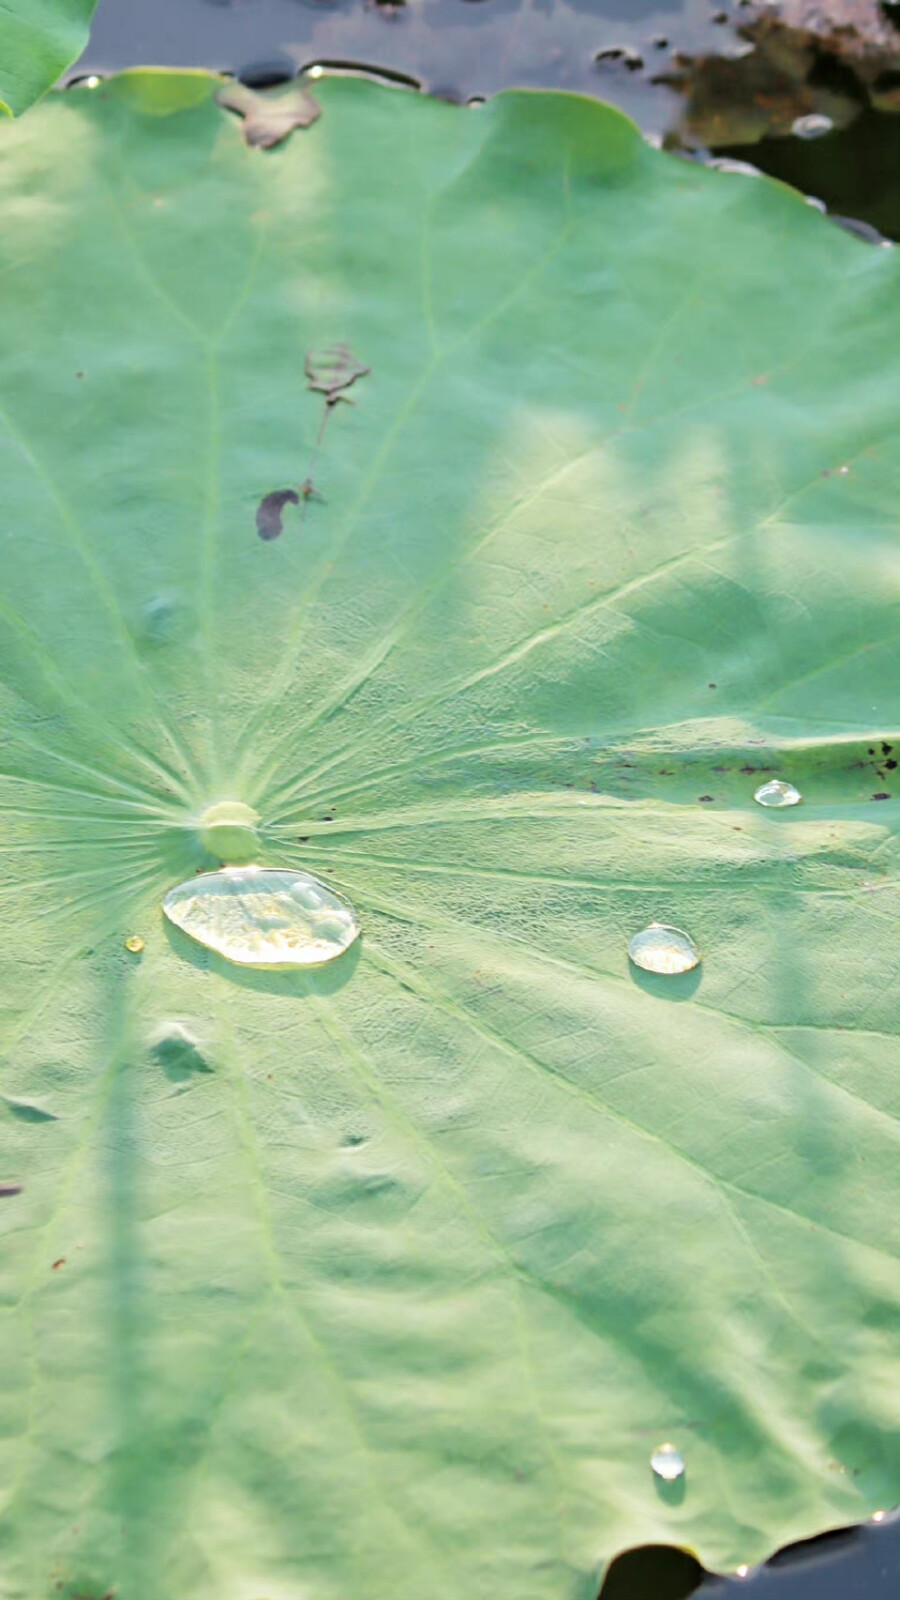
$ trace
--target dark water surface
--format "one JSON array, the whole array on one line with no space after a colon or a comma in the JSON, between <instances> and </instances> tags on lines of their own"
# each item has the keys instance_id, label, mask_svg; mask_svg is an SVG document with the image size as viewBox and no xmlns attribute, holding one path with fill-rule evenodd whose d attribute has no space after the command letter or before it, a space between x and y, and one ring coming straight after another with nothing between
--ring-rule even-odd
<instances>
[{"instance_id":1,"label":"dark water surface","mask_svg":"<svg viewBox=\"0 0 900 1600\"><path fill-rule=\"evenodd\" d=\"M781 46L755 52L745 33L755 10L743 0L412 0L106 0L100 0L89 45L74 74L102 73L133 65L197 66L231 71L258 85L283 79L312 64L348 64L400 75L429 92L463 101L511 86L551 87L589 93L611 101L629 113L647 134L676 147L737 156L823 200L833 213L859 219L892 237L900 237L900 88L893 112L871 105L870 85L857 81L845 62L821 53L798 82L783 78ZM795 116L813 110L830 112L836 127L824 139L802 140L789 133ZM897 62L900 67L900 31L897 27Z\"/></svg>"},{"instance_id":2,"label":"dark water surface","mask_svg":"<svg viewBox=\"0 0 900 1600\"><path fill-rule=\"evenodd\" d=\"M89 46L70 76L112 72L131 65L193 66L230 71L257 85L280 81L313 64L347 65L402 75L426 91L462 101L513 86L555 87L597 95L625 109L649 136L706 156L711 150L749 162L825 201L830 211L896 237L900 234L900 113L871 108L862 90L844 75L835 97L835 130L816 140L789 136L791 108L776 107L781 123L758 143L735 136L748 122L732 116L726 93L751 48L737 31L747 13L743 4L692 0L416 0L409 5L390 0L100 0ZM656 1546L622 1554L612 1565L602 1588L602 1600L853 1600L900 1600L900 1516L893 1513L879 1521L790 1548L743 1577L710 1577L689 1554ZM818 104L816 87L800 90L800 112ZM749 93L748 105L770 104L773 98ZM697 113L693 132L689 125L691 104ZM709 136L721 120L721 138Z\"/></svg>"}]
</instances>

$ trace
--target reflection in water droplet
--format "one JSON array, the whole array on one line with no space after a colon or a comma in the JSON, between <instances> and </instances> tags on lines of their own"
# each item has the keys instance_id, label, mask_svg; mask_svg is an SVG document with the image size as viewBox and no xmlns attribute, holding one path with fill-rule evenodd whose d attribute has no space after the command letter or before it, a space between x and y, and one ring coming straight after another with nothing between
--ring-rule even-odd
<instances>
[{"instance_id":1,"label":"reflection in water droplet","mask_svg":"<svg viewBox=\"0 0 900 1600\"><path fill-rule=\"evenodd\" d=\"M834 127L833 119L824 114L810 113L799 117L793 122L791 131L796 136L802 139L809 140L819 138L831 132Z\"/></svg>"},{"instance_id":2,"label":"reflection in water droplet","mask_svg":"<svg viewBox=\"0 0 900 1600\"><path fill-rule=\"evenodd\" d=\"M651 1467L655 1475L667 1482L675 1481L684 1475L685 1469L685 1463L682 1455L672 1443L666 1442L657 1447L652 1454L650 1460Z\"/></svg>"},{"instance_id":3,"label":"reflection in water droplet","mask_svg":"<svg viewBox=\"0 0 900 1600\"><path fill-rule=\"evenodd\" d=\"M794 785L777 779L773 779L763 784L755 791L754 798L757 803L766 808L777 808L793 806L801 802L802 797L800 792Z\"/></svg>"},{"instance_id":4,"label":"reflection in water droplet","mask_svg":"<svg viewBox=\"0 0 900 1600\"><path fill-rule=\"evenodd\" d=\"M127 937L124 941L125 949L131 953L138 954L144 950L145 946L145 941L140 935L135 934Z\"/></svg>"},{"instance_id":5,"label":"reflection in water droplet","mask_svg":"<svg viewBox=\"0 0 900 1600\"><path fill-rule=\"evenodd\" d=\"M200 943L240 965L288 968L325 964L340 955L355 941L361 929L353 908L331 889L308 873L291 869L267 869L247 865L199 875L169 891L162 904L169 920Z\"/></svg>"},{"instance_id":6,"label":"reflection in water droplet","mask_svg":"<svg viewBox=\"0 0 900 1600\"><path fill-rule=\"evenodd\" d=\"M740 1579L746 1578L749 1574L751 1568L746 1564L742 1564L736 1568L736 1577Z\"/></svg>"},{"instance_id":7,"label":"reflection in water droplet","mask_svg":"<svg viewBox=\"0 0 900 1600\"><path fill-rule=\"evenodd\" d=\"M699 952L690 937L680 929L654 922L631 938L628 945L628 954L634 964L647 971L670 975L680 974L692 970L700 963Z\"/></svg>"}]
</instances>

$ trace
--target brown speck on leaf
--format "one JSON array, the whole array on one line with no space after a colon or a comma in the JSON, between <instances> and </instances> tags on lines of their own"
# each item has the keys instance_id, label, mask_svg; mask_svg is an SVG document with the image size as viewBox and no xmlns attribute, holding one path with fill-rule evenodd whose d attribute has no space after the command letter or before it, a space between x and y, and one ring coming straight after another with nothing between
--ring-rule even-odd
<instances>
[{"instance_id":1,"label":"brown speck on leaf","mask_svg":"<svg viewBox=\"0 0 900 1600\"><path fill-rule=\"evenodd\" d=\"M292 489L273 491L263 497L259 504L256 515L256 526L259 537L266 542L279 537L283 530L282 523L282 515L285 504L299 504L299 495Z\"/></svg>"},{"instance_id":2,"label":"brown speck on leaf","mask_svg":"<svg viewBox=\"0 0 900 1600\"><path fill-rule=\"evenodd\" d=\"M699 802L704 803L712 803L714 800L714 796L708 795L702 795L698 798Z\"/></svg>"},{"instance_id":3,"label":"brown speck on leaf","mask_svg":"<svg viewBox=\"0 0 900 1600\"><path fill-rule=\"evenodd\" d=\"M0 1182L0 1198L14 1197L22 1193L22 1186L13 1182Z\"/></svg>"},{"instance_id":4,"label":"brown speck on leaf","mask_svg":"<svg viewBox=\"0 0 900 1600\"><path fill-rule=\"evenodd\" d=\"M769 374L763 374L757 376L752 379L753 386L761 386L765 384L769 381Z\"/></svg>"},{"instance_id":5,"label":"brown speck on leaf","mask_svg":"<svg viewBox=\"0 0 900 1600\"><path fill-rule=\"evenodd\" d=\"M709 689L714 690L718 687L715 683L709 683L708 686Z\"/></svg>"},{"instance_id":6,"label":"brown speck on leaf","mask_svg":"<svg viewBox=\"0 0 900 1600\"><path fill-rule=\"evenodd\" d=\"M324 394L328 405L335 405L339 400L347 398L343 392L359 379L369 374L371 369L359 362L348 344L341 342L318 351L309 351L305 358L304 368L309 389Z\"/></svg>"},{"instance_id":7,"label":"brown speck on leaf","mask_svg":"<svg viewBox=\"0 0 900 1600\"><path fill-rule=\"evenodd\" d=\"M66 1257L60 1257L52 1263L52 1270L56 1271L66 1265Z\"/></svg>"},{"instance_id":8,"label":"brown speck on leaf","mask_svg":"<svg viewBox=\"0 0 900 1600\"><path fill-rule=\"evenodd\" d=\"M215 96L218 104L242 117L242 131L245 142L251 148L269 149L285 140L295 128L306 128L316 121L321 114L321 108L310 92L298 83L279 93L258 92L239 82L232 82L223 86Z\"/></svg>"},{"instance_id":9,"label":"brown speck on leaf","mask_svg":"<svg viewBox=\"0 0 900 1600\"><path fill-rule=\"evenodd\" d=\"M871 798L875 801L880 801L889 800L891 797L889 793L884 791L874 792Z\"/></svg>"},{"instance_id":10,"label":"brown speck on leaf","mask_svg":"<svg viewBox=\"0 0 900 1600\"><path fill-rule=\"evenodd\" d=\"M76 371L75 375L76 379L83 379L84 375L83 371Z\"/></svg>"}]
</instances>

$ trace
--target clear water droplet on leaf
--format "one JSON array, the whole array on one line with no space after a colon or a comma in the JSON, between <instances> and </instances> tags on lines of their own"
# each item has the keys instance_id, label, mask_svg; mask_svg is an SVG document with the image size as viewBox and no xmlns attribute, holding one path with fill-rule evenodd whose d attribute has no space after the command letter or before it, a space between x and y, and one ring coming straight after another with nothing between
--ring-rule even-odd
<instances>
[{"instance_id":1,"label":"clear water droplet on leaf","mask_svg":"<svg viewBox=\"0 0 900 1600\"><path fill-rule=\"evenodd\" d=\"M136 954L140 954L145 949L145 941L139 934L134 934L127 937L124 941L125 949L131 953Z\"/></svg>"},{"instance_id":2,"label":"clear water droplet on leaf","mask_svg":"<svg viewBox=\"0 0 900 1600\"><path fill-rule=\"evenodd\" d=\"M677 975L694 969L700 963L700 955L692 939L683 931L671 926L654 922L631 938L628 945L628 955L635 965L647 971L669 975Z\"/></svg>"},{"instance_id":3,"label":"clear water droplet on leaf","mask_svg":"<svg viewBox=\"0 0 900 1600\"><path fill-rule=\"evenodd\" d=\"M766 808L779 808L793 806L801 802L802 797L800 792L794 785L778 779L773 779L760 786L754 793L754 799L757 803Z\"/></svg>"},{"instance_id":4,"label":"clear water droplet on leaf","mask_svg":"<svg viewBox=\"0 0 900 1600\"><path fill-rule=\"evenodd\" d=\"M240 865L251 861L260 852L256 828L260 816L254 809L240 801L222 801L210 807L202 814L199 824L201 840L208 853L228 865Z\"/></svg>"},{"instance_id":5,"label":"clear water droplet on leaf","mask_svg":"<svg viewBox=\"0 0 900 1600\"><path fill-rule=\"evenodd\" d=\"M196 941L239 965L270 968L290 968L323 965L344 953L360 934L360 924L352 906L326 885L305 871L244 866L198 875L170 890L162 903L166 918Z\"/></svg>"},{"instance_id":6,"label":"clear water droplet on leaf","mask_svg":"<svg viewBox=\"0 0 900 1600\"><path fill-rule=\"evenodd\" d=\"M672 1482L682 1477L685 1472L685 1464L683 1456L671 1442L665 1442L657 1447L653 1452L650 1459L651 1468L656 1476L667 1482Z\"/></svg>"}]
</instances>

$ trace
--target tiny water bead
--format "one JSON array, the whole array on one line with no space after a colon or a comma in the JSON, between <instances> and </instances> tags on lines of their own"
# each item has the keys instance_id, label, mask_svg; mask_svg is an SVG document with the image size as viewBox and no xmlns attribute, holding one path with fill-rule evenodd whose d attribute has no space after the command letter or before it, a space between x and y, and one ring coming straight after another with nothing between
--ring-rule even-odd
<instances>
[{"instance_id":1,"label":"tiny water bead","mask_svg":"<svg viewBox=\"0 0 900 1600\"><path fill-rule=\"evenodd\" d=\"M773 779L760 786L754 793L754 799L757 803L766 808L780 808L794 806L801 802L802 797L800 792L794 785L778 779Z\"/></svg>"},{"instance_id":2,"label":"tiny water bead","mask_svg":"<svg viewBox=\"0 0 900 1600\"><path fill-rule=\"evenodd\" d=\"M647 971L669 975L682 974L695 968L700 962L700 955L692 939L683 931L671 926L654 922L631 937L628 946L628 955L635 965Z\"/></svg>"},{"instance_id":3,"label":"tiny water bead","mask_svg":"<svg viewBox=\"0 0 900 1600\"><path fill-rule=\"evenodd\" d=\"M139 934L134 934L125 938L124 942L124 946L126 950L133 954L138 954L142 953L145 947L145 941Z\"/></svg>"},{"instance_id":4,"label":"tiny water bead","mask_svg":"<svg viewBox=\"0 0 900 1600\"><path fill-rule=\"evenodd\" d=\"M200 944L239 965L268 968L292 968L322 965L335 959L350 947L361 931L354 907L312 875L300 870L243 866L198 875L170 890L162 904L167 919Z\"/></svg>"},{"instance_id":5,"label":"tiny water bead","mask_svg":"<svg viewBox=\"0 0 900 1600\"><path fill-rule=\"evenodd\" d=\"M672 1482L681 1478L685 1472L685 1460L673 1443L669 1442L664 1442L655 1449L651 1455L650 1462L653 1473L659 1478L667 1482Z\"/></svg>"}]
</instances>

